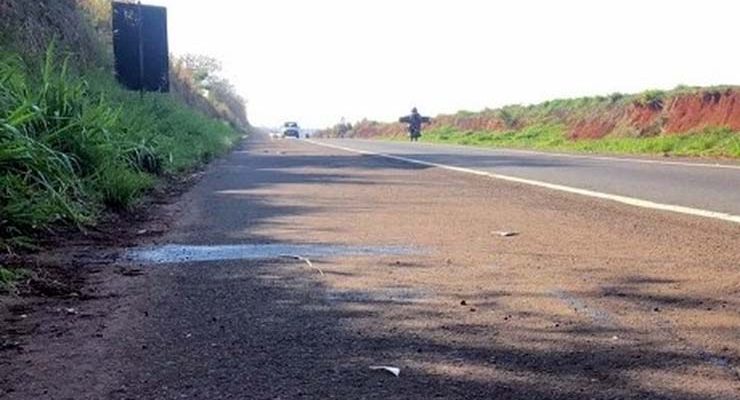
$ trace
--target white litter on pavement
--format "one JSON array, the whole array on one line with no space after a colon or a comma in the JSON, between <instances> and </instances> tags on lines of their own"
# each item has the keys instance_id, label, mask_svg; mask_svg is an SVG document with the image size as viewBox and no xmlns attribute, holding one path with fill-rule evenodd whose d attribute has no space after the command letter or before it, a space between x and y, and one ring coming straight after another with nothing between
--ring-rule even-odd
<instances>
[{"instance_id":1,"label":"white litter on pavement","mask_svg":"<svg viewBox=\"0 0 740 400\"><path fill-rule=\"evenodd\" d=\"M400 375L400 368L389 366L370 366L369 368L372 370L379 370L386 371L392 374L397 377Z\"/></svg>"},{"instance_id":2,"label":"white litter on pavement","mask_svg":"<svg viewBox=\"0 0 740 400\"><path fill-rule=\"evenodd\" d=\"M495 231L492 233L502 237L509 237L516 236L520 233L513 231Z\"/></svg>"},{"instance_id":3,"label":"white litter on pavement","mask_svg":"<svg viewBox=\"0 0 740 400\"><path fill-rule=\"evenodd\" d=\"M318 267L314 266L310 260L308 258L297 255L281 255L281 257L287 258L291 258L297 260L305 262L309 267L317 270L320 274L320 275L324 276L324 272Z\"/></svg>"}]
</instances>

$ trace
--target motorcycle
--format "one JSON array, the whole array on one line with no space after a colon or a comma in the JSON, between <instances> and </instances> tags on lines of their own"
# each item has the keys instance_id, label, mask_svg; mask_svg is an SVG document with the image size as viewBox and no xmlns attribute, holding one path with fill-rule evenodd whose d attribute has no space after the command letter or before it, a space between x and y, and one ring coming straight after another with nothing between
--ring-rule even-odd
<instances>
[{"instance_id":1,"label":"motorcycle","mask_svg":"<svg viewBox=\"0 0 740 400\"><path fill-rule=\"evenodd\" d=\"M418 112L416 108L413 108L411 114L403 117L399 118L399 122L404 123L409 125L408 129L409 131L409 137L412 142L418 141L421 136L422 124L427 124L432 122L430 117L421 116Z\"/></svg>"}]
</instances>

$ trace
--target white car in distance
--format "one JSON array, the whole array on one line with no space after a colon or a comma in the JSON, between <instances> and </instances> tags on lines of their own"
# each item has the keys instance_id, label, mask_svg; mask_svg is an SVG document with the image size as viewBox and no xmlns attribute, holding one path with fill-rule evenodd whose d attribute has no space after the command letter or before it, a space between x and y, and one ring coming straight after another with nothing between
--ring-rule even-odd
<instances>
[{"instance_id":1,"label":"white car in distance","mask_svg":"<svg viewBox=\"0 0 740 400\"><path fill-rule=\"evenodd\" d=\"M284 122L282 130L282 138L295 138L297 139L301 137L301 130L296 122Z\"/></svg>"}]
</instances>

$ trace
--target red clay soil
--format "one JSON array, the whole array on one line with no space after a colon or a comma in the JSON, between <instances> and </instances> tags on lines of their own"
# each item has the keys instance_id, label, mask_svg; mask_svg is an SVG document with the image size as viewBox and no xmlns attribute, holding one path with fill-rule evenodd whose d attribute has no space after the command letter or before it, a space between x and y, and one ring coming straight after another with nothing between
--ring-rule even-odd
<instances>
[{"instance_id":1,"label":"red clay soil","mask_svg":"<svg viewBox=\"0 0 740 400\"><path fill-rule=\"evenodd\" d=\"M668 106L665 112L668 117L663 130L669 133L685 132L711 126L727 126L734 130L740 130L740 92L728 90L724 92L708 92L701 94L677 97Z\"/></svg>"},{"instance_id":2,"label":"red clay soil","mask_svg":"<svg viewBox=\"0 0 740 400\"><path fill-rule=\"evenodd\" d=\"M504 131L508 130L506 124L499 118L493 115L486 114L453 115L443 115L436 118L433 125L436 126L453 126L464 131Z\"/></svg>"},{"instance_id":3,"label":"red clay soil","mask_svg":"<svg viewBox=\"0 0 740 400\"><path fill-rule=\"evenodd\" d=\"M353 132L352 137L362 138L385 137L393 137L403 135L406 130L403 124L397 123L381 123L370 121L362 121L355 125Z\"/></svg>"},{"instance_id":4,"label":"red clay soil","mask_svg":"<svg viewBox=\"0 0 740 400\"><path fill-rule=\"evenodd\" d=\"M645 129L654 124L661 114L662 110L662 106L650 106L637 103L638 104L633 104L629 107L627 112L628 126L634 127L641 132Z\"/></svg>"},{"instance_id":5,"label":"red clay soil","mask_svg":"<svg viewBox=\"0 0 740 400\"><path fill-rule=\"evenodd\" d=\"M594 114L586 118L574 118L567 122L568 130L568 137L575 140L580 139L597 139L602 138L614 132L619 127L625 128L626 131L638 136L650 136L661 132L661 117L663 113L663 107L660 103L644 104L640 102L634 102L625 107L613 107L607 111Z\"/></svg>"},{"instance_id":6,"label":"red clay soil","mask_svg":"<svg viewBox=\"0 0 740 400\"><path fill-rule=\"evenodd\" d=\"M614 120L610 120L603 118L597 118L589 120L582 120L574 122L574 123L570 130L569 137L572 139L595 139L603 137L607 133L613 131L616 126L616 122Z\"/></svg>"},{"instance_id":7,"label":"red clay soil","mask_svg":"<svg viewBox=\"0 0 740 400\"><path fill-rule=\"evenodd\" d=\"M740 131L740 93L729 89L724 91L710 91L681 95L667 99L665 105L656 103L652 104L632 103L621 115L603 114L592 120L577 121L571 128L570 138L600 138L612 133L617 126L626 126L636 132L641 136L651 136L658 133L665 133L672 134L699 131L708 127L727 127L736 131Z\"/></svg>"},{"instance_id":8,"label":"red clay soil","mask_svg":"<svg viewBox=\"0 0 740 400\"><path fill-rule=\"evenodd\" d=\"M515 121L514 129L520 129L530 125L546 122L553 122L565 124L570 139L598 139L609 135L652 136L663 133L669 134L690 133L709 127L727 127L735 131L740 131L740 89L707 89L694 92L669 95L665 98L650 102L635 100L624 105L617 104L596 106L590 113L567 113L555 114L534 120L525 117ZM438 115L428 129L450 127L462 132L504 132L512 129L497 113L488 111L477 113ZM350 136L363 138L382 137L395 137L405 135L405 127L398 123L382 123L371 121L362 121L356 124Z\"/></svg>"}]
</instances>

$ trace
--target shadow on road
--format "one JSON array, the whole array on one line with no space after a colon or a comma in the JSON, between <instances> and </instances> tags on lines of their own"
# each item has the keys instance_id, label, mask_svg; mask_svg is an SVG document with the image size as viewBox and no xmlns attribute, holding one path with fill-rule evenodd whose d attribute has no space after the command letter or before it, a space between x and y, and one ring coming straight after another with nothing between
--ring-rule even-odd
<instances>
[{"instance_id":1,"label":"shadow on road","mask_svg":"<svg viewBox=\"0 0 740 400\"><path fill-rule=\"evenodd\" d=\"M706 360L687 351L665 350L663 343L636 343L604 339L613 336L628 337L636 333L624 328L604 330L586 326L571 326L560 329L532 329L522 334L529 340L516 343L496 339L506 328L506 319L494 324L463 323L458 316L440 311L434 303L387 298L385 287L352 294L338 294L321 283L317 275L296 265L268 262L243 262L235 263L205 263L196 265L159 268L148 282L161 282L151 288L154 300L144 311L149 315L143 336L132 338L129 348L141 349L127 355L136 373L127 380L142 388L135 398L173 398L180 395L192 398L238 398L246 393L254 399L290 398L481 399L654 399L689 400L709 398L689 386L684 390L667 388L640 376L653 371L668 371L681 375L706 364ZM369 370L369 366L381 364L401 367L400 378ZM404 322L427 320L425 329L402 329Z\"/></svg>"},{"instance_id":2,"label":"shadow on road","mask_svg":"<svg viewBox=\"0 0 740 400\"><path fill-rule=\"evenodd\" d=\"M711 398L707 387L692 387L691 377L700 372L708 380L728 382L727 371L708 365L708 357L694 348L662 342L630 326L573 320L546 326L526 322L561 319L546 309L507 309L502 297L555 297L551 294L493 290L482 292L473 305L454 309L438 301L455 297L455 293L441 293L408 286L370 287L360 290L337 290L325 284L320 275L298 263L235 260L160 266L150 271L141 288L150 300L134 312L145 316L143 325L130 332L114 357L126 359L128 389L112 393L112 398L197 398L312 399L327 398L350 399L623 399L694 400ZM427 167L367 156L303 155L282 154L258 148L227 158L193 193L195 215L189 217L168 240L184 243L275 243L276 237L254 233L264 226L290 228L289 218L327 211L325 206L299 197L286 204L270 200L270 192L281 185L371 186L374 182L334 171L350 168L380 172L387 169L417 170ZM688 306L704 305L709 299L684 299L683 303L651 292L651 278L636 276L606 286L623 301L659 301ZM400 378L368 368L373 365L389 365L401 368ZM592 304L606 293L577 293L579 304ZM410 262L385 267L423 270L424 265ZM343 204L353 212L372 212L367 206ZM472 312L485 315L481 323L469 320ZM736 366L740 360L727 356L725 361ZM414 185L412 178L395 184Z\"/></svg>"}]
</instances>

